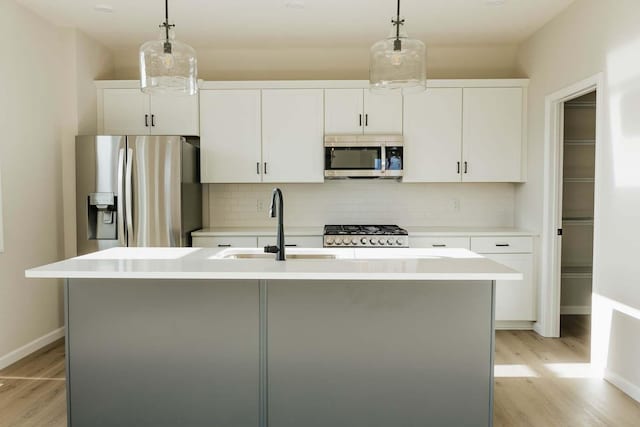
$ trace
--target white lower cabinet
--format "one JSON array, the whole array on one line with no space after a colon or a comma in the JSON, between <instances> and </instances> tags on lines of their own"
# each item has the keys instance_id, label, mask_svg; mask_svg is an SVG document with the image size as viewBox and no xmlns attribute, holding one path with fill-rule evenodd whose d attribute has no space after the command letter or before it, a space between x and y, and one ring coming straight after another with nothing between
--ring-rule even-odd
<instances>
[{"instance_id":1,"label":"white lower cabinet","mask_svg":"<svg viewBox=\"0 0 640 427\"><path fill-rule=\"evenodd\" d=\"M192 242L192 247L211 248L217 248L221 251L232 247L247 248L254 248L258 247L257 242L257 236L210 236L202 237L194 236Z\"/></svg>"},{"instance_id":2,"label":"white lower cabinet","mask_svg":"<svg viewBox=\"0 0 640 427\"><path fill-rule=\"evenodd\" d=\"M409 245L413 248L460 248L469 249L499 263L509 267L523 274L523 280L517 281L496 281L496 294L495 321L504 322L499 328L508 328L512 327L523 328L530 326L530 322L537 321L537 292L534 271L533 237L527 236L415 236L409 235Z\"/></svg>"},{"instance_id":3,"label":"white lower cabinet","mask_svg":"<svg viewBox=\"0 0 640 427\"><path fill-rule=\"evenodd\" d=\"M469 249L470 245L470 241L469 237L415 237L409 236L409 245L413 248L458 248Z\"/></svg>"},{"instance_id":4,"label":"white lower cabinet","mask_svg":"<svg viewBox=\"0 0 640 427\"><path fill-rule=\"evenodd\" d=\"M313 248L323 248L323 236L285 236L285 246L288 247ZM271 246L276 244L276 236L259 236L258 239L258 247Z\"/></svg>"},{"instance_id":5,"label":"white lower cabinet","mask_svg":"<svg viewBox=\"0 0 640 427\"><path fill-rule=\"evenodd\" d=\"M535 282L533 279L533 254L482 254L486 257L509 267L522 273L525 277L520 281L496 281L496 298L495 315L496 321L536 321L536 291Z\"/></svg>"}]
</instances>

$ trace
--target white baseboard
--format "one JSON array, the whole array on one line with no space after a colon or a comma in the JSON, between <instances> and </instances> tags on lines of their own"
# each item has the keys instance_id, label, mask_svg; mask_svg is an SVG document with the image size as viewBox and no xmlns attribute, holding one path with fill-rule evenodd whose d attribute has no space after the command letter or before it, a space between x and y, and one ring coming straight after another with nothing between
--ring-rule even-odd
<instances>
[{"instance_id":1,"label":"white baseboard","mask_svg":"<svg viewBox=\"0 0 640 427\"><path fill-rule=\"evenodd\" d=\"M495 330L534 330L534 322L528 321L503 321L495 320Z\"/></svg>"},{"instance_id":2,"label":"white baseboard","mask_svg":"<svg viewBox=\"0 0 640 427\"><path fill-rule=\"evenodd\" d=\"M0 356L0 369L3 369L51 343L63 337L65 333L64 327L61 327L45 335L40 337L25 345L3 356Z\"/></svg>"},{"instance_id":3,"label":"white baseboard","mask_svg":"<svg viewBox=\"0 0 640 427\"><path fill-rule=\"evenodd\" d=\"M604 377L605 381L606 380L621 390L635 400L640 402L640 386L632 383L627 380L619 375L605 368Z\"/></svg>"},{"instance_id":4,"label":"white baseboard","mask_svg":"<svg viewBox=\"0 0 640 427\"><path fill-rule=\"evenodd\" d=\"M563 315L590 315L591 313L591 307L590 305L588 306L561 306L560 310L560 314Z\"/></svg>"}]
</instances>

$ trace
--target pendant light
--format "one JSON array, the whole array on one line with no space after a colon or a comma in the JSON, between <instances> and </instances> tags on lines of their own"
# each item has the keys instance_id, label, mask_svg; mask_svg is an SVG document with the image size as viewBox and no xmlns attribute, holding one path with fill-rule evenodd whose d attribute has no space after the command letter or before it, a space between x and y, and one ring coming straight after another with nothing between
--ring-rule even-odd
<instances>
[{"instance_id":1,"label":"pendant light","mask_svg":"<svg viewBox=\"0 0 640 427\"><path fill-rule=\"evenodd\" d=\"M400 15L400 0L397 1L397 14L391 21L393 26L392 31L388 38L379 41L370 48L370 89L375 92L396 92L407 93L423 91L426 87L426 63L425 59L426 51L424 43L419 40L409 38L403 27L405 21Z\"/></svg>"},{"instance_id":2,"label":"pendant light","mask_svg":"<svg viewBox=\"0 0 640 427\"><path fill-rule=\"evenodd\" d=\"M139 52L141 90L146 93L153 93L193 95L197 93L197 60L195 50L187 44L175 40L174 25L169 23L168 6L168 0L165 0L165 21L160 25L162 29L161 36L158 40L148 41L141 46Z\"/></svg>"}]
</instances>

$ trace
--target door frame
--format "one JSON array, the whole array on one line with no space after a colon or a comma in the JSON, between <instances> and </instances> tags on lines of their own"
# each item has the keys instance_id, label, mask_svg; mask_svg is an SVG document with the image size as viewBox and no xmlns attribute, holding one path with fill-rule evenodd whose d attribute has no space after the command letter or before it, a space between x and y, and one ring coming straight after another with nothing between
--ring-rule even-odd
<instances>
[{"instance_id":1,"label":"door frame","mask_svg":"<svg viewBox=\"0 0 640 427\"><path fill-rule=\"evenodd\" d=\"M562 228L562 209L563 123L564 103L595 90L597 94L596 99L596 165L594 191L596 195L599 179L599 170L598 166L601 162L602 148L601 150L604 89L604 73L599 73L546 96L545 103L544 183L542 245L539 316L539 320L534 325L534 330L539 334L546 337L560 337L561 271L561 238L557 234L557 230ZM597 235L598 221L597 197L594 197L594 236Z\"/></svg>"}]
</instances>

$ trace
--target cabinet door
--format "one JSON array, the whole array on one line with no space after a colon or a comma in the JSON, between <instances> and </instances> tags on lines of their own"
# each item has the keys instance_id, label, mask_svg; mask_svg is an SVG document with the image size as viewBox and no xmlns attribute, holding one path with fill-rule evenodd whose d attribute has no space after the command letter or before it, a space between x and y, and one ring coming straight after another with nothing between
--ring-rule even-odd
<instances>
[{"instance_id":1,"label":"cabinet door","mask_svg":"<svg viewBox=\"0 0 640 427\"><path fill-rule=\"evenodd\" d=\"M424 92L419 94L413 94L404 98L404 111L403 116L405 149L403 182L461 182L462 122L462 88L431 88Z\"/></svg>"},{"instance_id":2,"label":"cabinet door","mask_svg":"<svg viewBox=\"0 0 640 427\"><path fill-rule=\"evenodd\" d=\"M261 182L261 131L260 90L205 90L200 92L201 138L201 170L202 182L209 183L244 183Z\"/></svg>"},{"instance_id":3,"label":"cabinet door","mask_svg":"<svg viewBox=\"0 0 640 427\"><path fill-rule=\"evenodd\" d=\"M535 282L533 276L533 254L483 254L485 257L505 265L524 274L524 279L520 281L508 281L500 280L496 281L496 296L495 317L497 321L536 321L536 291Z\"/></svg>"},{"instance_id":4,"label":"cabinet door","mask_svg":"<svg viewBox=\"0 0 640 427\"><path fill-rule=\"evenodd\" d=\"M262 134L263 182L324 182L323 144L323 89L273 89L262 91Z\"/></svg>"},{"instance_id":5,"label":"cabinet door","mask_svg":"<svg viewBox=\"0 0 640 427\"><path fill-rule=\"evenodd\" d=\"M285 236L285 247L312 248L323 248L323 236ZM258 247L260 247L276 245L276 236L258 236Z\"/></svg>"},{"instance_id":6,"label":"cabinet door","mask_svg":"<svg viewBox=\"0 0 640 427\"><path fill-rule=\"evenodd\" d=\"M373 94L368 90L364 90L364 107L365 119L364 134L402 134L402 94Z\"/></svg>"},{"instance_id":7,"label":"cabinet door","mask_svg":"<svg viewBox=\"0 0 640 427\"><path fill-rule=\"evenodd\" d=\"M463 161L467 162L463 180L467 182L516 182L522 180L521 154L522 156L523 94L522 88L465 88L463 98Z\"/></svg>"},{"instance_id":8,"label":"cabinet door","mask_svg":"<svg viewBox=\"0 0 640 427\"><path fill-rule=\"evenodd\" d=\"M102 133L109 135L146 135L150 133L151 118L149 111L149 96L143 93L138 89L105 89L103 92L103 128Z\"/></svg>"},{"instance_id":9,"label":"cabinet door","mask_svg":"<svg viewBox=\"0 0 640 427\"><path fill-rule=\"evenodd\" d=\"M199 135L199 118L198 95L190 96L151 95L150 99L152 122L151 133L155 135L174 135L195 136Z\"/></svg>"},{"instance_id":10,"label":"cabinet door","mask_svg":"<svg viewBox=\"0 0 640 427\"><path fill-rule=\"evenodd\" d=\"M363 89L325 89L325 134L362 134L364 125L363 100Z\"/></svg>"}]
</instances>

